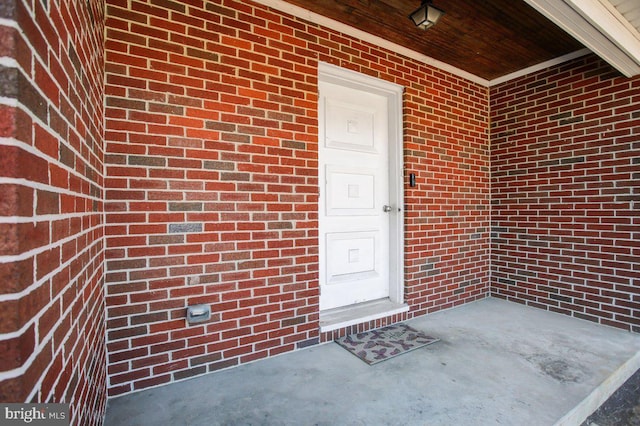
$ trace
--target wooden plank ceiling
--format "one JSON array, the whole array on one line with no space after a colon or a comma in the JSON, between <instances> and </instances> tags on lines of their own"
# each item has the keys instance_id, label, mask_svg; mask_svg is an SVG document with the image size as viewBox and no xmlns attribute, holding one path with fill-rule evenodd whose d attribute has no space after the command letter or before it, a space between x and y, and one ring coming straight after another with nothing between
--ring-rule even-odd
<instances>
[{"instance_id":1,"label":"wooden plank ceiling","mask_svg":"<svg viewBox=\"0 0 640 426\"><path fill-rule=\"evenodd\" d=\"M416 28L407 16L420 5L420 0L285 0L287 2L385 39L463 70L487 80L492 80L582 49L581 44L522 0L434 0L434 5L446 12L437 25L425 31Z\"/></svg>"}]
</instances>

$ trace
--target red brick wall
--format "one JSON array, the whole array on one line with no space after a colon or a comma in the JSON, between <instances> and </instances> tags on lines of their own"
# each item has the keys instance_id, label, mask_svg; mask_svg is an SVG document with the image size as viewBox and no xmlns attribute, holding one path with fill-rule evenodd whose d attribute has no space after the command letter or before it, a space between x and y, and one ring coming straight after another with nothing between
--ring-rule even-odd
<instances>
[{"instance_id":1,"label":"red brick wall","mask_svg":"<svg viewBox=\"0 0 640 426\"><path fill-rule=\"evenodd\" d=\"M416 172L417 187L405 186L405 297L411 308L412 316L422 315L487 296L490 253L490 224L488 118L488 90L424 65L417 65L405 59L399 67L405 74L395 82L406 86L404 109L404 157L406 174ZM391 76L395 75L395 70L389 70Z\"/></svg>"},{"instance_id":2,"label":"red brick wall","mask_svg":"<svg viewBox=\"0 0 640 426\"><path fill-rule=\"evenodd\" d=\"M0 280L0 402L65 402L71 404L72 424L101 424L106 401L106 363L104 302L103 195L103 96L104 57L103 52L104 6L101 2L5 1L0 8L0 55L3 59L0 71Z\"/></svg>"},{"instance_id":3,"label":"red brick wall","mask_svg":"<svg viewBox=\"0 0 640 426\"><path fill-rule=\"evenodd\" d=\"M605 63L594 56L587 57L503 84L491 90L492 244L492 295L510 300L625 329L640 330L640 78L628 79L620 76Z\"/></svg>"},{"instance_id":4,"label":"red brick wall","mask_svg":"<svg viewBox=\"0 0 640 426\"><path fill-rule=\"evenodd\" d=\"M111 396L169 382L318 343L317 122L317 61L337 64L405 86L405 161L407 170L417 173L417 188L406 188L406 299L414 316L484 297L488 293L489 246L488 90L372 45L246 1L171 1L153 2L113 0L107 3L106 78L106 158L108 366ZM198 302L212 306L213 320L201 325L185 325L185 307Z\"/></svg>"}]
</instances>

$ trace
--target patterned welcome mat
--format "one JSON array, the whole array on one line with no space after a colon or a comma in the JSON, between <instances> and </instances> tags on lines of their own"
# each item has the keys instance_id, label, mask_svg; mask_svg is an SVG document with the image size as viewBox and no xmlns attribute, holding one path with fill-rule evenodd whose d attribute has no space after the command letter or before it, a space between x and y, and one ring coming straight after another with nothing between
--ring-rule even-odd
<instances>
[{"instance_id":1,"label":"patterned welcome mat","mask_svg":"<svg viewBox=\"0 0 640 426\"><path fill-rule=\"evenodd\" d=\"M346 336L337 339L336 342L370 365L389 359L393 357L410 351L439 341L439 339L431 337L404 324L400 323L363 333L359 333Z\"/></svg>"}]
</instances>

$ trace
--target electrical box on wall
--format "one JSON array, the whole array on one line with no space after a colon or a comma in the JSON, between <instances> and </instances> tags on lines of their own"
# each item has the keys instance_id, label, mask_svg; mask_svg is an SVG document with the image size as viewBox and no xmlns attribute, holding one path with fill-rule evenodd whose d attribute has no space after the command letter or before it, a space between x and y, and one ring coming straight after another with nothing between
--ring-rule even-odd
<instances>
[{"instance_id":1,"label":"electrical box on wall","mask_svg":"<svg viewBox=\"0 0 640 426\"><path fill-rule=\"evenodd\" d=\"M187 322L191 324L192 323L198 323L202 322L207 321L211 318L211 309L209 305L203 304L195 305L187 307Z\"/></svg>"}]
</instances>

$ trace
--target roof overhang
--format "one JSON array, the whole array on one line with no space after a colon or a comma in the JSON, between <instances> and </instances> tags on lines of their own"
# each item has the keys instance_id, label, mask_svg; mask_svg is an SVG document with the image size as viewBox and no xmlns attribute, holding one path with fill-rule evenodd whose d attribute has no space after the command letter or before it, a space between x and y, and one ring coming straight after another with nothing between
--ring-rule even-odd
<instances>
[{"instance_id":1,"label":"roof overhang","mask_svg":"<svg viewBox=\"0 0 640 426\"><path fill-rule=\"evenodd\" d=\"M640 33L609 0L524 0L568 33L627 77L631 77L640 74Z\"/></svg>"}]
</instances>

